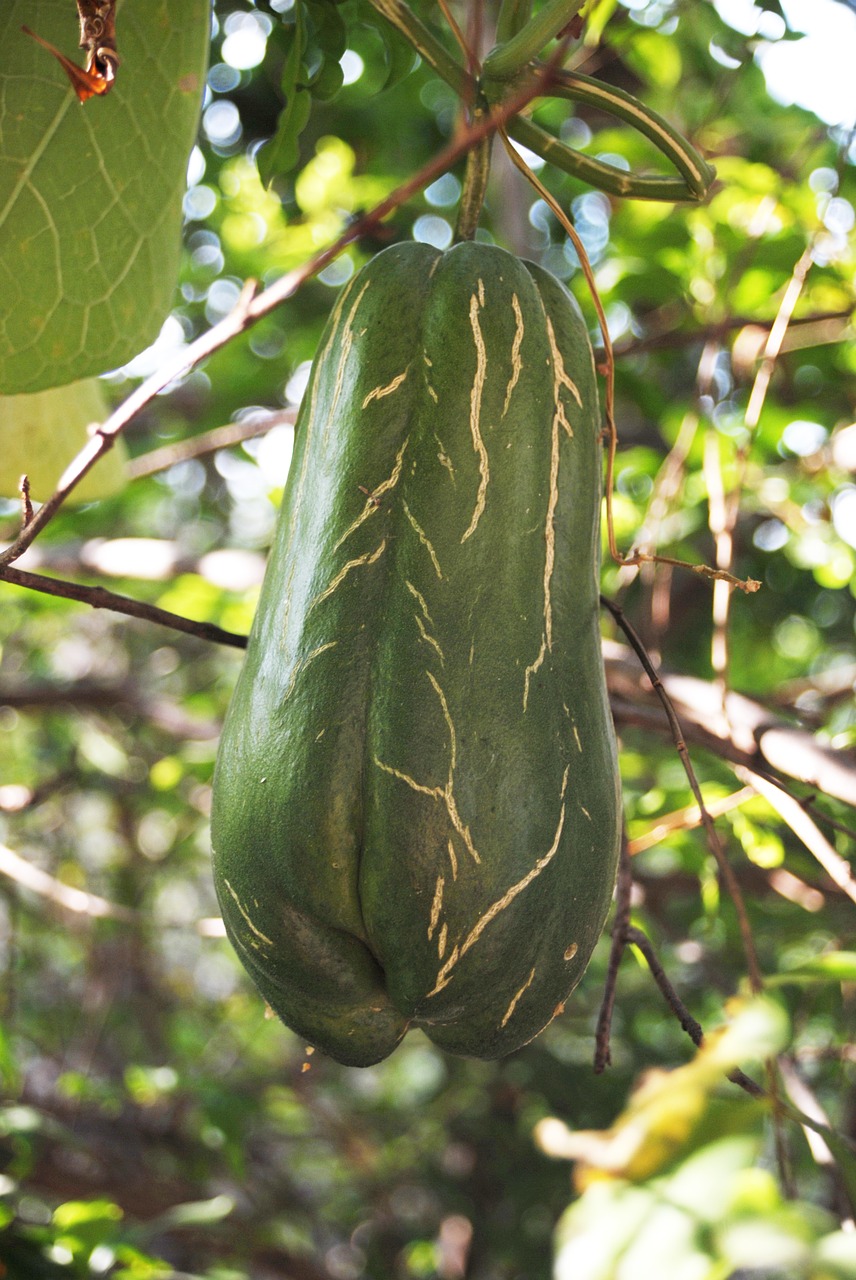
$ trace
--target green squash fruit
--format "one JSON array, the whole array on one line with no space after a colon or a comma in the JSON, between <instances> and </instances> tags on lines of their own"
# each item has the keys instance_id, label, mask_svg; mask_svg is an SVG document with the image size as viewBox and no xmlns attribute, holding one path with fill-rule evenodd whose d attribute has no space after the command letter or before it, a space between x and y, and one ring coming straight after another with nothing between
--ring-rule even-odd
<instances>
[{"instance_id":1,"label":"green squash fruit","mask_svg":"<svg viewBox=\"0 0 856 1280\"><path fill-rule=\"evenodd\" d=\"M601 496L600 424L592 354L582 317L566 289L545 271L494 247L465 242L445 252L413 242L387 248L348 283L327 325L299 417L295 450L276 536L245 661L224 727L215 776L212 827L215 879L228 934L266 1001L305 1040L345 1064L368 1065L388 1055L412 1025L451 1053L487 1058L502 1056L532 1039L553 1017L580 978L602 929L613 891L619 831L619 793L615 746L601 659L598 617L599 520Z\"/></svg>"}]
</instances>

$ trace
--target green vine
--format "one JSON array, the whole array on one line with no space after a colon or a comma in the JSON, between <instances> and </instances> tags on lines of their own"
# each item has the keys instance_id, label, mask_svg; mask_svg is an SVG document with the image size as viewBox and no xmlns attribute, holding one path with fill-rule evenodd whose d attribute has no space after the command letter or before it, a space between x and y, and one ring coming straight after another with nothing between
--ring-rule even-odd
<instances>
[{"instance_id":1,"label":"green vine","mask_svg":"<svg viewBox=\"0 0 856 1280\"><path fill-rule=\"evenodd\" d=\"M547 0L543 7L511 38L495 47L484 60L483 69L485 87L492 82L506 82L514 79L538 56L549 42L559 33L563 31L583 6L585 0Z\"/></svg>"},{"instance_id":2,"label":"green vine","mask_svg":"<svg viewBox=\"0 0 856 1280\"><path fill-rule=\"evenodd\" d=\"M484 201L489 176L491 152L493 136L487 135L467 153L466 166L455 234L455 242L472 240L476 232ZM487 107L479 104L473 112L473 124L478 124L484 119Z\"/></svg>"}]
</instances>

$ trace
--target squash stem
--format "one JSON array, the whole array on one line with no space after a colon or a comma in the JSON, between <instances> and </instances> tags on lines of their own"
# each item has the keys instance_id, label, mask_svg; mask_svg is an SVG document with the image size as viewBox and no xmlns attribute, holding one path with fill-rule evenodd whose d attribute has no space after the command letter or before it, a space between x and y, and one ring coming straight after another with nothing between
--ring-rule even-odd
<instances>
[{"instance_id":1,"label":"squash stem","mask_svg":"<svg viewBox=\"0 0 856 1280\"><path fill-rule=\"evenodd\" d=\"M455 233L455 243L473 240L478 226L485 197L489 175L493 134L488 134L467 153L466 165ZM478 105L474 108L472 123L477 126L484 118L487 108L483 105Z\"/></svg>"},{"instance_id":2,"label":"squash stem","mask_svg":"<svg viewBox=\"0 0 856 1280\"><path fill-rule=\"evenodd\" d=\"M515 35L504 43L498 44L487 56L483 64L484 78L502 82L514 79L544 48L549 42L565 29L583 6L584 0L548 0L537 14Z\"/></svg>"}]
</instances>

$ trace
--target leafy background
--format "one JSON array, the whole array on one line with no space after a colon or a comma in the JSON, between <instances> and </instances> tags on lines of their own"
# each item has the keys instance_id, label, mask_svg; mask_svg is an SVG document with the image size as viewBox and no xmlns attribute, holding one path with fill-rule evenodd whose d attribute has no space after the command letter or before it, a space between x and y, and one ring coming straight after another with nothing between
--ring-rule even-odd
<instances>
[{"instance_id":1,"label":"leafy background","mask_svg":"<svg viewBox=\"0 0 856 1280\"><path fill-rule=\"evenodd\" d=\"M736 915L692 817L659 824L692 803L683 769L611 623L604 623L634 874L633 923L649 937L684 1002L712 1036L698 1055L663 1002L641 953L631 948L620 970L610 1069L592 1073L593 1035L607 969L608 937L564 1015L528 1048L496 1064L449 1058L414 1034L380 1067L350 1071L318 1057L265 1013L217 927L206 827L216 739L241 655L156 626L0 584L0 936L2 964L0 1262L10 1277L98 1276L345 1280L394 1277L593 1280L632 1277L852 1277L855 1123L853 861L854 613L856 363L852 347L854 178L848 132L771 100L754 57L759 39L733 30L707 0L598 5L601 44L584 48L582 66L659 108L715 162L720 180L706 205L688 208L614 201L556 173L541 173L572 216L591 256L618 354L617 529L623 548L645 527L670 555L712 561L725 494L735 493L734 570L764 584L754 597L734 596L727 628L727 681L774 719L805 729L782 766L799 772L807 739L837 750L839 787L827 761L814 788L787 781L840 863L819 864L817 837L800 838L711 737L692 756L746 900L767 994L750 1001ZM421 66L402 78L373 13L359 0L338 7L347 29L346 83L331 101L319 93L270 189L259 178L254 155L275 135L294 79L294 11L218 0L199 144L189 160L179 287L156 346L104 382L112 401L233 306L247 276L266 281L305 259L443 146L456 122L455 95ZM26 557L30 567L113 589L239 633L247 631L291 448L288 420L336 288L377 246L363 239L279 310L156 399L127 431L131 480L120 494L58 514ZM605 559L603 580L666 668L716 692L710 586L695 576L661 567L632 575ZM594 328L594 314L576 260L550 210L497 156L481 233L542 261L571 284ZM597 112L546 102L536 116L578 147L643 168L653 161L642 142ZM462 173L456 168L393 216L387 235L449 242ZM748 410L766 333L800 262L806 275L756 427ZM776 1052L782 1104L830 1123L826 1141L723 1080L734 1064L766 1082L764 1060ZM46 53L25 47L35 109L52 112L69 91ZM122 93L68 114L94 136ZM753 11L768 40L793 39L773 2ZM134 82L131 3L121 15L122 83ZM212 448L211 430L247 431L265 413L265 433ZM17 530L17 504L0 506L7 540ZM754 734L737 718L750 759Z\"/></svg>"}]
</instances>

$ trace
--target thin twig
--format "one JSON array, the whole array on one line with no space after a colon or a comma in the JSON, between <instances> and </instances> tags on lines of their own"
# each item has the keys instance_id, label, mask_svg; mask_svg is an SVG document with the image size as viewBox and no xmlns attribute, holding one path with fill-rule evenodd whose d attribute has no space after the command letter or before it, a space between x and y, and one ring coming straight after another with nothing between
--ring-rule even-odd
<instances>
[{"instance_id":1,"label":"thin twig","mask_svg":"<svg viewBox=\"0 0 856 1280\"><path fill-rule=\"evenodd\" d=\"M755 330L761 335L772 330L775 320L761 320L756 317L747 315L734 315L690 330L670 329L615 346L614 355L617 360L663 349L671 350L678 347L689 346L725 338L732 332L748 329ZM813 312L808 315L791 318L790 329L839 321L849 321L852 315L852 308Z\"/></svg>"},{"instance_id":2,"label":"thin twig","mask_svg":"<svg viewBox=\"0 0 856 1280\"><path fill-rule=\"evenodd\" d=\"M25 527L33 518L33 509L29 476L25 474L20 477L19 486L19 492L21 499L21 509L22 513L21 522L21 528Z\"/></svg>"},{"instance_id":3,"label":"thin twig","mask_svg":"<svg viewBox=\"0 0 856 1280\"><path fill-rule=\"evenodd\" d=\"M625 940L628 945L636 946L643 955L656 984L683 1028L696 1046L700 1046L704 1039L704 1033L699 1023L691 1015L681 1000L661 964L650 941L643 931L629 924L625 931Z\"/></svg>"},{"instance_id":4,"label":"thin twig","mask_svg":"<svg viewBox=\"0 0 856 1280\"><path fill-rule=\"evenodd\" d=\"M255 414L238 422L233 422L200 434L147 452L127 462L124 467L125 473L130 479L137 479L163 471L176 464L193 459L265 434L279 426L294 425L298 413L294 408L262 414Z\"/></svg>"},{"instance_id":5,"label":"thin twig","mask_svg":"<svg viewBox=\"0 0 856 1280\"><path fill-rule=\"evenodd\" d=\"M619 966L627 943L627 933L630 926L632 887L632 872L625 830L623 831L616 889L616 905L610 953L604 991L596 1029L593 1069L599 1075L611 1062L610 1039L612 1019L616 996Z\"/></svg>"},{"instance_id":6,"label":"thin twig","mask_svg":"<svg viewBox=\"0 0 856 1280\"><path fill-rule=\"evenodd\" d=\"M690 805L663 816L648 830L628 842L628 853L632 857L657 844L673 832L689 830L701 824L702 820L701 811L697 805ZM738 791L717 800L707 802L707 809L712 817L717 817L742 805L758 794L754 786L746 785Z\"/></svg>"},{"instance_id":7,"label":"thin twig","mask_svg":"<svg viewBox=\"0 0 856 1280\"><path fill-rule=\"evenodd\" d=\"M618 959L627 945L633 945L640 951L658 988L683 1029L698 1049L703 1045L705 1038L703 1029L685 1006L659 960L652 944L643 931L629 924L623 932ZM736 1069L727 1074L727 1079L757 1099L765 1099L769 1096L760 1085L740 1069Z\"/></svg>"},{"instance_id":8,"label":"thin twig","mask_svg":"<svg viewBox=\"0 0 856 1280\"><path fill-rule=\"evenodd\" d=\"M763 981L742 892L722 846L712 818L705 806L700 787L693 768L680 724L673 705L640 639L621 608L606 597L600 596L601 602L612 615L635 651L659 699L668 719L676 749L683 765L691 789L699 807L709 846L734 905L746 957L749 980L752 990L757 993L763 989Z\"/></svg>"},{"instance_id":9,"label":"thin twig","mask_svg":"<svg viewBox=\"0 0 856 1280\"><path fill-rule=\"evenodd\" d=\"M146 925L151 923L151 917L147 914L62 882L40 868L34 866L5 845L0 844L0 874L40 897L67 911L92 919L109 919L132 925ZM203 937L225 937L225 930L219 917L199 918L191 927Z\"/></svg>"},{"instance_id":10,"label":"thin twig","mask_svg":"<svg viewBox=\"0 0 856 1280\"><path fill-rule=\"evenodd\" d=\"M213 624L194 621L155 606L117 594L101 587L90 587L7 566L0 568L0 580L45 594L85 603L96 609L103 608L170 628L206 641L242 648L246 648L247 638L220 628Z\"/></svg>"},{"instance_id":11,"label":"thin twig","mask_svg":"<svg viewBox=\"0 0 856 1280\"><path fill-rule=\"evenodd\" d=\"M777 784L759 776L748 769L737 766L734 771L741 779L755 788L768 802L821 866L830 878L852 901L856 902L856 882L849 864L832 846L819 829L802 804Z\"/></svg>"}]
</instances>

